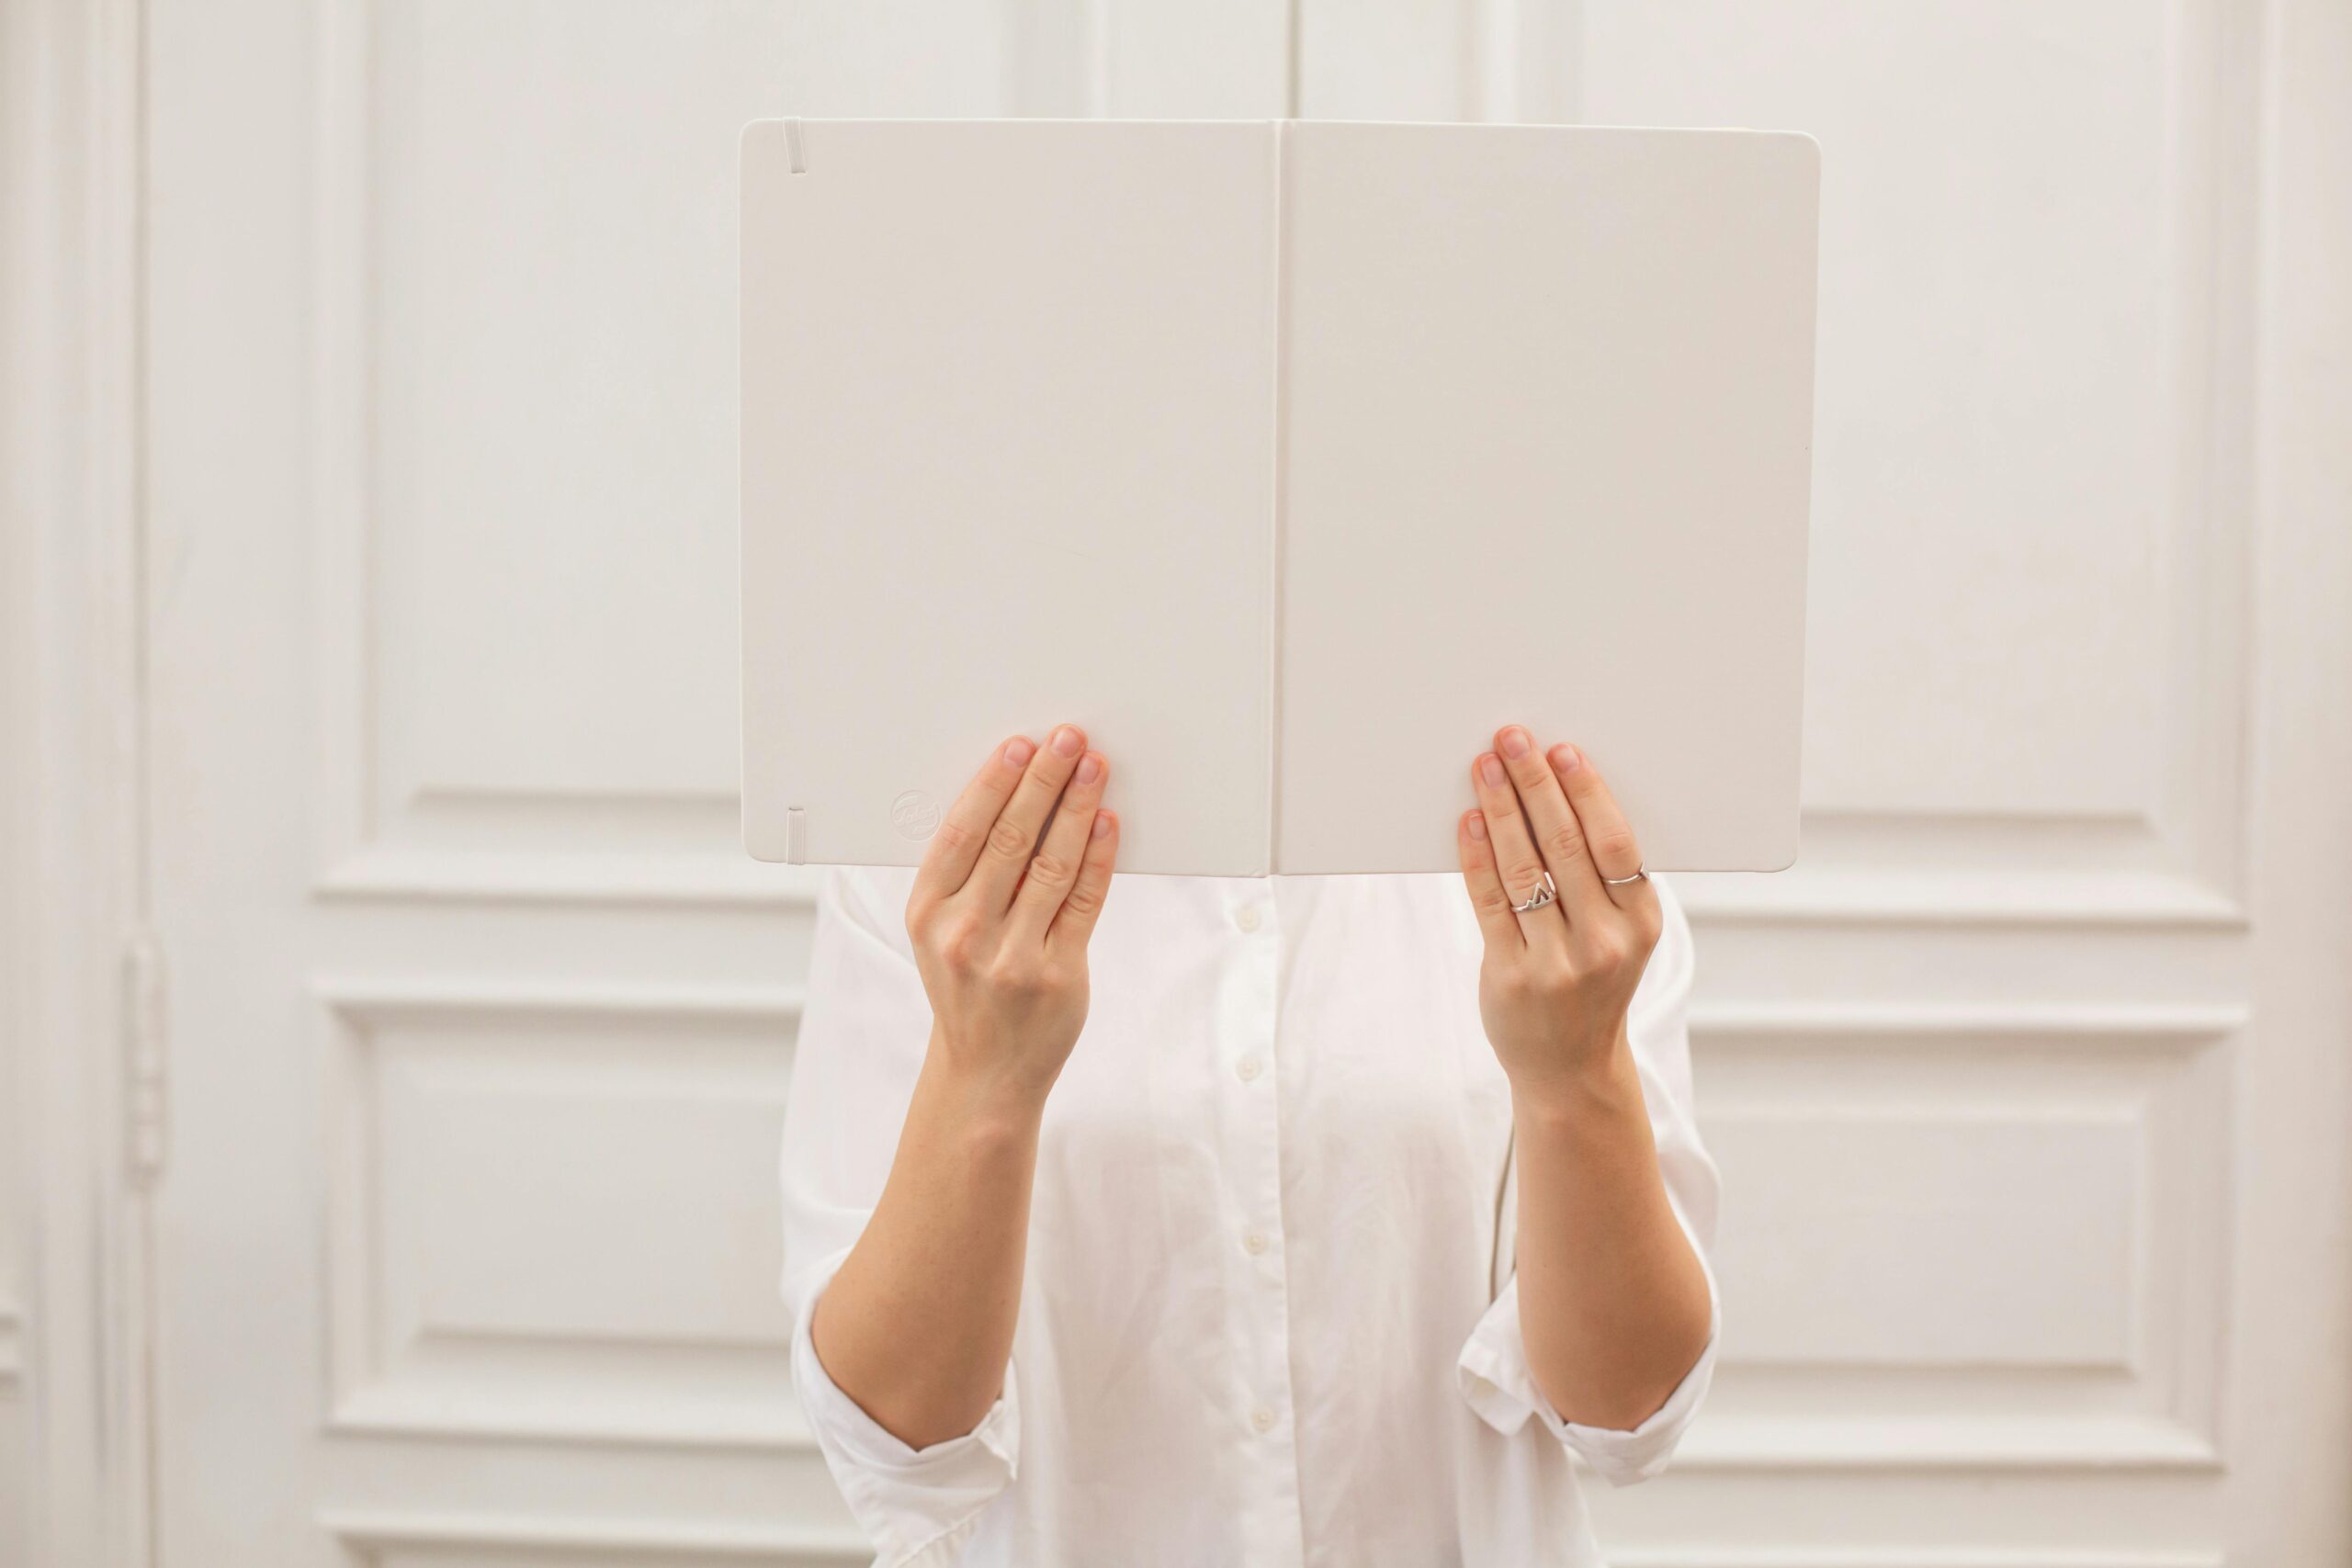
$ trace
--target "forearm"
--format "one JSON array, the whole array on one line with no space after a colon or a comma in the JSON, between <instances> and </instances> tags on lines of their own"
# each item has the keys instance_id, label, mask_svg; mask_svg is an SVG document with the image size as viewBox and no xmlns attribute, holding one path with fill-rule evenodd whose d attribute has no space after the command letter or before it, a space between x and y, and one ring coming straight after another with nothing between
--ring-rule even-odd
<instances>
[{"instance_id":1,"label":"forearm","mask_svg":"<svg viewBox=\"0 0 2352 1568\"><path fill-rule=\"evenodd\" d=\"M1661 1405L1703 1351L1710 1330L1711 1306L1704 1271L1668 1200L1632 1049L1621 1032L1613 1050L1568 1076L1514 1097L1519 1200L1517 1269L1521 1332L1532 1375L1561 1416L1571 1422L1621 1430L1634 1427Z\"/></svg>"},{"instance_id":2,"label":"forearm","mask_svg":"<svg viewBox=\"0 0 2352 1568\"><path fill-rule=\"evenodd\" d=\"M1042 1100L963 1081L933 1049L917 1081L890 1174L865 1231L820 1299L810 1330L819 1359L833 1382L883 1427L918 1450L973 1429L1001 1393L1018 1314Z\"/></svg>"}]
</instances>

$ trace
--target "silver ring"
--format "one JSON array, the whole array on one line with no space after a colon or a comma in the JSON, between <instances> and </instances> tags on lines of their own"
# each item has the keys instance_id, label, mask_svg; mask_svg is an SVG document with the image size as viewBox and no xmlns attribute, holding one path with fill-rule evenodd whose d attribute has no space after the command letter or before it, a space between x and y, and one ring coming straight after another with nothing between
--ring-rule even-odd
<instances>
[{"instance_id":1,"label":"silver ring","mask_svg":"<svg viewBox=\"0 0 2352 1568\"><path fill-rule=\"evenodd\" d=\"M1513 913L1524 913L1543 907L1554 901L1555 890L1550 874L1546 871L1542 874L1542 882L1524 903L1512 905Z\"/></svg>"},{"instance_id":2,"label":"silver ring","mask_svg":"<svg viewBox=\"0 0 2352 1568\"><path fill-rule=\"evenodd\" d=\"M1645 879L1645 870L1637 868L1636 872L1626 877L1615 879L1603 878L1604 886L1623 886Z\"/></svg>"}]
</instances>

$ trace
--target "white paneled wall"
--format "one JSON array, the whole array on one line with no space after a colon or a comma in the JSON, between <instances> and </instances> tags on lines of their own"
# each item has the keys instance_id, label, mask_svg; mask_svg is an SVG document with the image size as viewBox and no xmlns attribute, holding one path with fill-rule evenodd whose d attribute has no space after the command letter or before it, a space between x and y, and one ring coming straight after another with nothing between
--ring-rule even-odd
<instances>
[{"instance_id":1,"label":"white paneled wall","mask_svg":"<svg viewBox=\"0 0 2352 1568\"><path fill-rule=\"evenodd\" d=\"M2345 331L2341 276L2279 263L2282 198L2352 175L2325 104L2352 89L2352 46L2318 0L1096 0L1081 5L660 0L145 0L130 58L143 61L136 316L139 481L133 562L93 570L138 603L141 909L164 954L168 1152L122 1300L110 1400L153 1423L153 1548L170 1564L842 1564L864 1560L785 1382L773 1157L810 933L808 874L747 862L736 848L735 141L742 121L771 113L1519 119L1801 128L1823 143L1823 251L1804 859L1778 877L1684 878L1701 953L1694 1035L1703 1120L1724 1172L1725 1359L1709 1410L1668 1478L1594 1498L1613 1558L1629 1568L2294 1568L2242 1544L2340 1540L2341 1506L2276 1504L2324 1467L2272 1429L2344 1435L2347 1423L2272 1328L2280 1280L2352 1322L2341 1269L2245 1253L2246 1214L2301 1201L2345 1214L2282 1173L2343 1173L2293 1087L2343 1100L2342 1015L2275 961L2262 911L2313 905L2316 870L2262 853L2272 821L2338 830L2352 763L2274 736L2297 657L2352 646L2264 562L2319 551L2340 469L2279 409L2352 393L2342 362L2297 358L2281 322ZM17 1383L14 1234L0 1223L0 1435ZM2352 262L2352 224L2291 231Z\"/></svg>"}]
</instances>

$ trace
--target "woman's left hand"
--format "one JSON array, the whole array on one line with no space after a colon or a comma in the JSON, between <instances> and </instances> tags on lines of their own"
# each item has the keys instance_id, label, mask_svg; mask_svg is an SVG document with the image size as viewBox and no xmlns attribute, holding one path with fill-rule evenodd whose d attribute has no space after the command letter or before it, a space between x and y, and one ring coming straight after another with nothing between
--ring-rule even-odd
<instances>
[{"instance_id":1,"label":"woman's left hand","mask_svg":"<svg viewBox=\"0 0 2352 1568\"><path fill-rule=\"evenodd\" d=\"M1521 726L1498 729L1494 750L1480 754L1470 770L1479 807L1464 814L1456 828L1462 868L1486 940L1480 987L1481 1021L1517 1097L1537 1096L1568 1088L1610 1063L1624 1042L1627 1010L1661 929L1660 902L1645 877L1609 886L1608 881L1634 877L1643 866L1634 832L1595 768L1575 747L1562 742L1545 753ZM1552 901L1523 912L1513 911L1543 885L1547 871L1555 893Z\"/></svg>"}]
</instances>

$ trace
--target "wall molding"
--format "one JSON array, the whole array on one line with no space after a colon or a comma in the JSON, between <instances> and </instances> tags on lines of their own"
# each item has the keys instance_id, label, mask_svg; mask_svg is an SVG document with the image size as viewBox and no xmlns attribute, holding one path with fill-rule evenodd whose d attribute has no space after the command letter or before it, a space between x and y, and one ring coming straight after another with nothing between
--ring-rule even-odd
<instances>
[{"instance_id":1,"label":"wall molding","mask_svg":"<svg viewBox=\"0 0 2352 1568\"><path fill-rule=\"evenodd\" d=\"M812 868L771 865L740 852L614 854L471 852L390 846L370 844L337 859L320 873L312 890L317 897L333 902L462 903L807 910L815 905L819 874Z\"/></svg>"},{"instance_id":2,"label":"wall molding","mask_svg":"<svg viewBox=\"0 0 2352 1568\"><path fill-rule=\"evenodd\" d=\"M1816 1045L1875 1048L1892 1043L1942 1043L1967 1039L2019 1047L2061 1041L2081 1045L2183 1051L2199 1050L2246 1027L2252 1010L2243 1004L2037 1003L1695 1003L1687 1020L1691 1032L1731 1046L1800 1042Z\"/></svg>"},{"instance_id":3,"label":"wall molding","mask_svg":"<svg viewBox=\"0 0 2352 1568\"><path fill-rule=\"evenodd\" d=\"M1942 818L1871 818L1872 851L1824 849L1851 839L1851 815L1816 812L1806 818L1807 849L1795 867L1780 874L1671 873L1673 884L1691 916L1713 924L1815 928L1859 922L1934 928L2121 928L2230 934L2245 931L2245 908L2230 894L2176 868L2099 852L2114 836L2087 827L2076 841L2093 855L2055 852L2045 818L1989 819L1981 855L1968 863L1953 863ZM313 882L314 896L334 902L458 903L806 909L815 903L821 868L777 866L751 860L738 849L631 852L480 851L374 840L334 856Z\"/></svg>"},{"instance_id":4,"label":"wall molding","mask_svg":"<svg viewBox=\"0 0 2352 1568\"><path fill-rule=\"evenodd\" d=\"M2218 1472L2224 1461L2211 1438L2167 1415L1983 1416L1926 1413L1902 1417L1701 1416L1678 1448L1673 1469L1682 1472Z\"/></svg>"},{"instance_id":5,"label":"wall molding","mask_svg":"<svg viewBox=\"0 0 2352 1568\"><path fill-rule=\"evenodd\" d=\"M1609 1553L1616 1568L2222 1568L2224 1558L2217 1551L2126 1549L2088 1551L2066 1547L1953 1548L1941 1545L1896 1543L1884 1546L1736 1549L1615 1548Z\"/></svg>"},{"instance_id":6,"label":"wall molding","mask_svg":"<svg viewBox=\"0 0 2352 1568\"><path fill-rule=\"evenodd\" d=\"M364 1561L381 1563L403 1550L434 1553L461 1551L526 1553L570 1552L597 1558L654 1555L720 1563L764 1563L779 1568L827 1568L865 1562L871 1550L855 1532L623 1519L591 1521L514 1513L453 1514L437 1512L323 1509L316 1516L321 1528ZM1881 1546L1721 1548L1614 1547L1610 1558L1622 1568L2222 1568L2225 1560L2219 1551L2156 1549L2086 1550L2063 1546L1963 1547L1895 1541Z\"/></svg>"},{"instance_id":7,"label":"wall molding","mask_svg":"<svg viewBox=\"0 0 2352 1568\"><path fill-rule=\"evenodd\" d=\"M2138 1145L2120 1359L2009 1365L1867 1359L1792 1364L1817 1376L1802 1400L1780 1375L1792 1368L1728 1354L1714 1411L1696 1424L1678 1462L1719 1470L1992 1469L2213 1471L2222 1464L2220 1342L2233 1238L2231 1216L2208 1180L2186 1174L2227 1168L2232 1136L2230 1049L2254 1020L2244 1002L2033 1001L1698 1003L1688 1018L1701 1074L1701 1122L1726 1135L1735 1126L1934 1118L1956 1124L2050 1128L2061 1118L2118 1121Z\"/></svg>"},{"instance_id":8,"label":"wall molding","mask_svg":"<svg viewBox=\"0 0 2352 1568\"><path fill-rule=\"evenodd\" d=\"M571 1553L600 1559L639 1557L725 1563L769 1564L775 1568L847 1568L871 1561L872 1550L854 1530L721 1525L632 1518L592 1519L509 1512L466 1514L426 1511L376 1511L322 1509L316 1517L319 1526L363 1562L373 1564L457 1551L526 1554Z\"/></svg>"},{"instance_id":9,"label":"wall molding","mask_svg":"<svg viewBox=\"0 0 2352 1568\"><path fill-rule=\"evenodd\" d=\"M384 1232L379 1111L371 1073L381 1030L486 1026L509 1031L678 1027L730 1035L783 1035L797 1023L806 996L800 986L709 987L632 982L519 982L323 975L311 987L323 1015L325 1201L319 1243L328 1371L322 1427L335 1435L468 1439L648 1450L807 1452L815 1443L785 1384L766 1389L774 1397L681 1406L662 1389L664 1376L709 1371L715 1359L756 1392L759 1368L784 1368L782 1333L772 1347L635 1337L620 1340L566 1335L431 1333L389 1360L384 1339ZM472 1373L549 1350L589 1359L558 1403L532 1397L530 1387L480 1382Z\"/></svg>"},{"instance_id":10,"label":"wall molding","mask_svg":"<svg viewBox=\"0 0 2352 1568\"><path fill-rule=\"evenodd\" d=\"M797 1021L807 993L802 986L715 987L679 984L453 980L328 976L314 978L311 995L339 1019L364 1026L389 1021L452 1021L469 1018L572 1020L599 1018L657 1021L789 1024Z\"/></svg>"}]
</instances>

